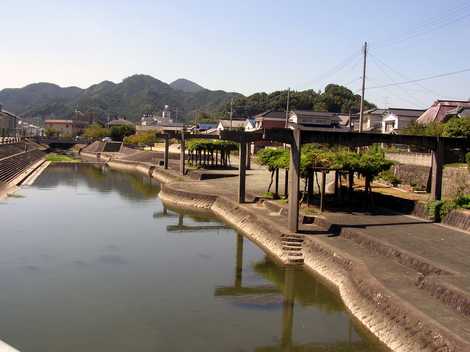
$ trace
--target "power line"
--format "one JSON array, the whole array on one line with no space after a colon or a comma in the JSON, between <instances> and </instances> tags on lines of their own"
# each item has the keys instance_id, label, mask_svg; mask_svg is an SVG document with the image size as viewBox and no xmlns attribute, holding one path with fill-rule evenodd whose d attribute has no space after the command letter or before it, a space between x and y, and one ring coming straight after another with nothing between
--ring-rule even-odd
<instances>
[{"instance_id":1,"label":"power line","mask_svg":"<svg viewBox=\"0 0 470 352\"><path fill-rule=\"evenodd\" d=\"M375 60L380 64L404 79L405 80L411 79L407 76L401 73L389 65L372 53L369 54L373 57L374 61ZM443 95L436 91L432 89L430 89L422 84L416 81L415 85L420 87L424 90L432 94L436 97L442 97Z\"/></svg>"},{"instance_id":2,"label":"power line","mask_svg":"<svg viewBox=\"0 0 470 352\"><path fill-rule=\"evenodd\" d=\"M384 44L380 44L375 46L377 48L383 48L400 44L404 42L419 36L428 34L456 23L470 17L470 13L465 11L470 10L470 4L464 2L463 6L456 7L452 9L445 14L444 15L440 14L439 16L430 18L417 27L413 30L400 36L399 37Z\"/></svg>"},{"instance_id":3,"label":"power line","mask_svg":"<svg viewBox=\"0 0 470 352\"><path fill-rule=\"evenodd\" d=\"M353 61L361 55L361 52L359 52L355 51L352 55L350 55L333 67L327 71L317 76L309 81L299 85L303 88L310 85L310 84L318 82L322 82L331 76L335 75L336 74L357 61Z\"/></svg>"},{"instance_id":4,"label":"power line","mask_svg":"<svg viewBox=\"0 0 470 352\"><path fill-rule=\"evenodd\" d=\"M388 87L403 85L415 83L434 79L444 77L455 75L467 72L470 72L470 68L469 68L461 70L447 73L445 73L436 75L423 78L419 79L412 80L399 82L395 82L395 83L378 86L369 87L366 89L378 89Z\"/></svg>"},{"instance_id":5,"label":"power line","mask_svg":"<svg viewBox=\"0 0 470 352\"><path fill-rule=\"evenodd\" d=\"M381 68L376 60L375 56L372 56L373 60L372 60L376 67L386 76L387 76L391 83L396 83L393 77L386 72L386 71ZM422 99L417 99L416 97L411 94L411 92L403 87L399 86L395 87L401 90L407 95L424 105L427 105L420 100Z\"/></svg>"}]
</instances>

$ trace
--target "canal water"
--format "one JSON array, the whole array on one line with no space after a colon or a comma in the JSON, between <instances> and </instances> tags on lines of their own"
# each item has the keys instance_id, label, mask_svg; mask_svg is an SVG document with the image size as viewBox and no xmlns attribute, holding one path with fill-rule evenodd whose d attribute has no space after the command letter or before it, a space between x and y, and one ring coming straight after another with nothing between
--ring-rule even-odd
<instances>
[{"instance_id":1,"label":"canal water","mask_svg":"<svg viewBox=\"0 0 470 352\"><path fill-rule=\"evenodd\" d=\"M339 298L315 278L302 271L285 269L279 266L251 242L216 220L189 216L165 209L158 198L159 184L145 176L113 171L107 168L90 165L53 165L46 169L33 186L24 187L14 196L0 203L0 339L24 352L126 352L185 351L376 351L383 350L364 335L351 320Z\"/></svg>"}]
</instances>

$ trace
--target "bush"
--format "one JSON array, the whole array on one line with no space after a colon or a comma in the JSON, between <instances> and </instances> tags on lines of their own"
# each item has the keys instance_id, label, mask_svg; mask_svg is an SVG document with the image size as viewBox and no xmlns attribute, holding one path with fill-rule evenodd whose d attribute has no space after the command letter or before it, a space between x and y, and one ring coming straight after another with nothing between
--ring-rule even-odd
<instances>
[{"instance_id":1,"label":"bush","mask_svg":"<svg viewBox=\"0 0 470 352\"><path fill-rule=\"evenodd\" d=\"M377 176L381 179L395 186L399 185L401 182L401 180L393 174L394 173L389 170L387 170L382 172Z\"/></svg>"}]
</instances>

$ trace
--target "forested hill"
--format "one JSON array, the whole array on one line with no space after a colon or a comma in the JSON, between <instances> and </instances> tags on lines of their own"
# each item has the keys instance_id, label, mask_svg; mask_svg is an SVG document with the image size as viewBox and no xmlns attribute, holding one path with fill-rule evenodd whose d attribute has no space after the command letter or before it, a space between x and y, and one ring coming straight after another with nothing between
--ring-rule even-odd
<instances>
[{"instance_id":1,"label":"forested hill","mask_svg":"<svg viewBox=\"0 0 470 352\"><path fill-rule=\"evenodd\" d=\"M294 91L290 91L290 109L324 111L340 113L357 113L360 109L361 96L354 93L346 87L334 84L328 84L323 92L315 92L314 90ZM273 109L280 110L286 110L287 90L282 91L276 91L270 94L264 93L258 93L245 97L239 97L234 100L234 106L237 113L248 116L252 116L265 111ZM370 109L375 107L375 105L365 100L365 109ZM225 110L229 110L229 104L226 104Z\"/></svg>"},{"instance_id":2,"label":"forested hill","mask_svg":"<svg viewBox=\"0 0 470 352\"><path fill-rule=\"evenodd\" d=\"M104 119L108 116L113 117L126 117L131 120L137 121L143 113L153 113L161 111L165 105L169 105L172 109L178 109L178 115L187 121L192 120L196 111L215 117L226 115L230 109L230 101L234 97L234 110L237 115L251 116L270 109L285 109L287 91L279 91L271 93L257 93L246 97L238 93L231 93L220 90L215 91L206 89L196 83L183 79L179 79L169 84L147 75L135 75L125 79L119 83L106 81L93 85L86 89L75 87L62 88L54 84L48 83L38 83L15 89L4 89L0 91L0 102L5 109L24 117L59 118L67 118L73 116L76 109L95 117ZM292 109L300 109L337 112L355 112L359 110L360 97L344 87L336 85L328 85L323 93L316 92L311 90L291 92L290 105ZM374 106L366 103L367 109Z\"/></svg>"},{"instance_id":3,"label":"forested hill","mask_svg":"<svg viewBox=\"0 0 470 352\"><path fill-rule=\"evenodd\" d=\"M188 119L194 115L194 111L199 110L211 113L222 111L226 103L233 98L242 97L237 93L207 90L193 82L186 80L179 80L174 83L175 88L166 83L147 75L135 75L124 79L120 84L106 81L93 85L86 89L81 89L76 87L62 88L52 83L35 83L22 88L14 89L4 89L0 91L0 102L5 109L24 117L61 118L71 117L76 109L84 113L88 113L101 118L119 116L124 116L131 120L137 121L143 113L160 112L167 104L173 109L178 109L178 115Z\"/></svg>"}]
</instances>

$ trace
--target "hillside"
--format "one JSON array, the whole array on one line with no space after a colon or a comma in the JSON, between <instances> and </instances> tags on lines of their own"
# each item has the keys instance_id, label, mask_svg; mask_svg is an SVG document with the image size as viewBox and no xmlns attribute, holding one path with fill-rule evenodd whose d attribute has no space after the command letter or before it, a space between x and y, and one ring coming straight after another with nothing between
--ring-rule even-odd
<instances>
[{"instance_id":1,"label":"hillside","mask_svg":"<svg viewBox=\"0 0 470 352\"><path fill-rule=\"evenodd\" d=\"M182 91L188 93L197 93L206 90L205 88L201 86L194 82L190 81L189 80L180 78L171 83L170 84L171 87L176 90Z\"/></svg>"},{"instance_id":2,"label":"hillside","mask_svg":"<svg viewBox=\"0 0 470 352\"><path fill-rule=\"evenodd\" d=\"M108 116L124 116L135 121L144 113L158 112L166 105L178 110L179 116L187 119L191 118L196 110L213 113L221 110L232 97L241 97L241 94L207 90L193 82L181 78L172 84L182 89L175 89L166 83L147 75L133 75L118 83L106 81L93 85L86 89L81 89L76 87L62 88L52 83L39 83L16 89L4 89L0 91L0 101L5 109L25 117L41 116L43 118L64 118L72 116L76 109L100 118L104 119Z\"/></svg>"}]
</instances>

